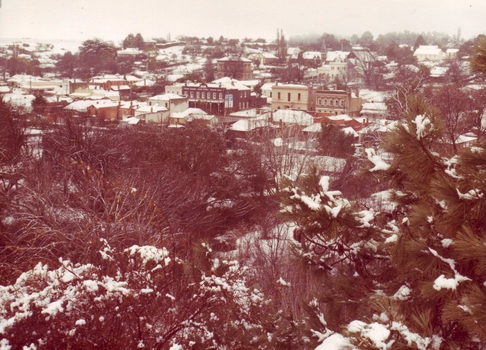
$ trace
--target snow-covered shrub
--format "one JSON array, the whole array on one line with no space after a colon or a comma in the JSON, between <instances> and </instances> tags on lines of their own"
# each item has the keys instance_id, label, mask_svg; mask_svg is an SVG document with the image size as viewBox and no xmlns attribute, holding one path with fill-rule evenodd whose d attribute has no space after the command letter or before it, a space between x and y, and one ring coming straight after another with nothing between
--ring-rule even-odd
<instances>
[{"instance_id":1,"label":"snow-covered shrub","mask_svg":"<svg viewBox=\"0 0 486 350\"><path fill-rule=\"evenodd\" d=\"M61 259L58 268L39 263L33 269L22 274L13 285L0 286L0 333L4 348L16 348L29 347L50 349L59 348L101 348L114 349L142 347L168 349L174 344L240 348L242 341L249 346L263 336L261 328L254 322L265 299L260 292L247 286L245 280L245 271L235 262L213 260L206 254L210 269L204 270L192 262L182 260L164 248L157 248L153 246L133 246L121 252L106 246L103 252L103 263L98 266L87 264L75 264Z\"/></svg>"}]
</instances>

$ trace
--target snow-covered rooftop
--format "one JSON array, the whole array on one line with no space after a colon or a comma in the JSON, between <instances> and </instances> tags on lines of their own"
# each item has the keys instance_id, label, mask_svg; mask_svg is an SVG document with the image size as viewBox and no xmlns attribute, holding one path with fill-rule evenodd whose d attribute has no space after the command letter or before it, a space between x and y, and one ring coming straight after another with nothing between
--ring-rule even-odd
<instances>
[{"instance_id":1,"label":"snow-covered rooftop","mask_svg":"<svg viewBox=\"0 0 486 350\"><path fill-rule=\"evenodd\" d=\"M272 113L274 114L272 117L274 122L279 122L281 121L285 123L292 123L300 125L310 125L314 123L314 120L313 116L303 111L299 111L286 109L280 109Z\"/></svg>"}]
</instances>

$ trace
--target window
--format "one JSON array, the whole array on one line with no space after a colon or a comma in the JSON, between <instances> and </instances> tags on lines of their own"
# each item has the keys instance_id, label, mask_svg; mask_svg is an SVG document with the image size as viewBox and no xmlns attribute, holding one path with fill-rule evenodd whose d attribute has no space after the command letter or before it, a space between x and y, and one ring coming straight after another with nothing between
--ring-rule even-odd
<instances>
[{"instance_id":1,"label":"window","mask_svg":"<svg viewBox=\"0 0 486 350\"><path fill-rule=\"evenodd\" d=\"M344 107L344 100L341 100L341 106Z\"/></svg>"},{"instance_id":2,"label":"window","mask_svg":"<svg viewBox=\"0 0 486 350\"><path fill-rule=\"evenodd\" d=\"M301 95L302 94L298 93L298 101L302 100L301 99Z\"/></svg>"},{"instance_id":3,"label":"window","mask_svg":"<svg viewBox=\"0 0 486 350\"><path fill-rule=\"evenodd\" d=\"M205 92L202 92L202 98L205 99Z\"/></svg>"},{"instance_id":4,"label":"window","mask_svg":"<svg viewBox=\"0 0 486 350\"><path fill-rule=\"evenodd\" d=\"M288 101L292 100L291 99L291 93L288 93Z\"/></svg>"},{"instance_id":5,"label":"window","mask_svg":"<svg viewBox=\"0 0 486 350\"><path fill-rule=\"evenodd\" d=\"M222 100L223 99L223 95L221 91L219 94L219 99Z\"/></svg>"},{"instance_id":6,"label":"window","mask_svg":"<svg viewBox=\"0 0 486 350\"><path fill-rule=\"evenodd\" d=\"M270 92L269 97L272 98L272 92Z\"/></svg>"},{"instance_id":7,"label":"window","mask_svg":"<svg viewBox=\"0 0 486 350\"><path fill-rule=\"evenodd\" d=\"M279 101L281 97L281 94L282 93L278 92L278 97Z\"/></svg>"},{"instance_id":8,"label":"window","mask_svg":"<svg viewBox=\"0 0 486 350\"><path fill-rule=\"evenodd\" d=\"M318 100L318 106L319 104L320 106L322 101L320 97Z\"/></svg>"},{"instance_id":9,"label":"window","mask_svg":"<svg viewBox=\"0 0 486 350\"><path fill-rule=\"evenodd\" d=\"M330 106L333 106L333 101L331 98L329 101Z\"/></svg>"},{"instance_id":10,"label":"window","mask_svg":"<svg viewBox=\"0 0 486 350\"><path fill-rule=\"evenodd\" d=\"M196 92L196 96L199 100L200 96L200 92L198 92L200 91Z\"/></svg>"},{"instance_id":11,"label":"window","mask_svg":"<svg viewBox=\"0 0 486 350\"><path fill-rule=\"evenodd\" d=\"M213 99L216 100L216 92L213 92Z\"/></svg>"},{"instance_id":12,"label":"window","mask_svg":"<svg viewBox=\"0 0 486 350\"><path fill-rule=\"evenodd\" d=\"M324 99L324 105L327 106L327 104L328 100L326 99Z\"/></svg>"},{"instance_id":13,"label":"window","mask_svg":"<svg viewBox=\"0 0 486 350\"><path fill-rule=\"evenodd\" d=\"M339 106L339 103L337 99L335 101L335 106Z\"/></svg>"},{"instance_id":14,"label":"window","mask_svg":"<svg viewBox=\"0 0 486 350\"><path fill-rule=\"evenodd\" d=\"M194 97L194 93L192 90L190 93L190 98L193 98Z\"/></svg>"}]
</instances>

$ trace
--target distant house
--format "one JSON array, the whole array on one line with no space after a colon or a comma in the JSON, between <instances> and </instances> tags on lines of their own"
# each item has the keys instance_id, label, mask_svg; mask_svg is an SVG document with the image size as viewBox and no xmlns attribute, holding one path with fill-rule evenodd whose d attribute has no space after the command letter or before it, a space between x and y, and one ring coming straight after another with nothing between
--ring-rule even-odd
<instances>
[{"instance_id":1,"label":"distant house","mask_svg":"<svg viewBox=\"0 0 486 350\"><path fill-rule=\"evenodd\" d=\"M361 115L366 117L370 119L376 119L383 118L386 116L387 112L387 107L385 102L366 102L362 104Z\"/></svg>"},{"instance_id":2,"label":"distant house","mask_svg":"<svg viewBox=\"0 0 486 350\"><path fill-rule=\"evenodd\" d=\"M119 119L119 102L113 101L106 102L100 103L102 101L94 101L94 103L87 108L87 114L92 116L96 116L99 121L105 121L110 120Z\"/></svg>"},{"instance_id":3,"label":"distant house","mask_svg":"<svg viewBox=\"0 0 486 350\"><path fill-rule=\"evenodd\" d=\"M164 94L153 96L148 99L148 105L153 106L157 105L161 107L165 107L169 114L177 112L181 112L189 108L189 101L186 96L182 96L175 94L166 93Z\"/></svg>"},{"instance_id":4,"label":"distant house","mask_svg":"<svg viewBox=\"0 0 486 350\"><path fill-rule=\"evenodd\" d=\"M269 113L271 116L271 120L274 124L289 125L308 126L314 124L314 117L304 111L293 110L287 109L280 109Z\"/></svg>"},{"instance_id":5,"label":"distant house","mask_svg":"<svg viewBox=\"0 0 486 350\"><path fill-rule=\"evenodd\" d=\"M55 90L62 87L63 83L61 80L53 79L43 78L36 76L22 74L18 74L7 80L7 82L10 86L17 87L21 89L25 92L32 93L32 92L43 93L54 93Z\"/></svg>"},{"instance_id":6,"label":"distant house","mask_svg":"<svg viewBox=\"0 0 486 350\"><path fill-rule=\"evenodd\" d=\"M189 83L182 85L182 94L188 97L189 101L189 107L200 108L211 114L221 115L235 111L249 108L252 104L251 89L241 83L237 80L228 77L224 77L207 84L196 83L198 84Z\"/></svg>"},{"instance_id":7,"label":"distant house","mask_svg":"<svg viewBox=\"0 0 486 350\"><path fill-rule=\"evenodd\" d=\"M285 109L290 109L308 111L314 111L314 107L313 88L309 86L296 84L277 84L272 87L272 110Z\"/></svg>"},{"instance_id":8,"label":"distant house","mask_svg":"<svg viewBox=\"0 0 486 350\"><path fill-rule=\"evenodd\" d=\"M330 90L318 89L315 93L315 112L324 115L333 115L346 114L350 116L359 116L364 100L350 91L338 90Z\"/></svg>"},{"instance_id":9,"label":"distant house","mask_svg":"<svg viewBox=\"0 0 486 350\"><path fill-rule=\"evenodd\" d=\"M0 86L0 96L1 96L10 92L10 88L7 86Z\"/></svg>"},{"instance_id":10,"label":"distant house","mask_svg":"<svg viewBox=\"0 0 486 350\"><path fill-rule=\"evenodd\" d=\"M165 93L168 94L176 94L182 96L183 94L183 90L182 88L184 84L182 83L176 83L172 85L166 85L165 88Z\"/></svg>"},{"instance_id":11,"label":"distant house","mask_svg":"<svg viewBox=\"0 0 486 350\"><path fill-rule=\"evenodd\" d=\"M227 131L227 135L230 139L233 138L246 138L250 135L260 132L261 130L265 130L269 127L268 115L261 115L256 117L238 120L237 122L233 123Z\"/></svg>"},{"instance_id":12,"label":"distant house","mask_svg":"<svg viewBox=\"0 0 486 350\"><path fill-rule=\"evenodd\" d=\"M417 58L418 62L429 61L439 61L444 59L447 57L445 53L436 45L420 45L415 51L413 55L413 56Z\"/></svg>"},{"instance_id":13,"label":"distant house","mask_svg":"<svg viewBox=\"0 0 486 350\"><path fill-rule=\"evenodd\" d=\"M217 71L216 75L218 79L224 77L228 77L239 80L249 80L253 78L252 65L252 61L249 59L241 57L224 57L217 60Z\"/></svg>"},{"instance_id":14,"label":"distant house","mask_svg":"<svg viewBox=\"0 0 486 350\"><path fill-rule=\"evenodd\" d=\"M450 48L446 50L446 56L448 59L452 59L457 57L457 52L458 54L459 50L460 49Z\"/></svg>"},{"instance_id":15,"label":"distant house","mask_svg":"<svg viewBox=\"0 0 486 350\"><path fill-rule=\"evenodd\" d=\"M264 53L259 53L249 54L247 58L253 61L258 61L259 65L272 65L278 62L278 57L271 53L263 52Z\"/></svg>"},{"instance_id":16,"label":"distant house","mask_svg":"<svg viewBox=\"0 0 486 350\"><path fill-rule=\"evenodd\" d=\"M148 123L167 124L169 123L169 110L165 106L161 106L157 104L153 105L148 105L142 106L136 109L134 114L138 118Z\"/></svg>"},{"instance_id":17,"label":"distant house","mask_svg":"<svg viewBox=\"0 0 486 350\"><path fill-rule=\"evenodd\" d=\"M344 115L329 116L326 118L328 123L336 125L343 127L349 127L353 129L354 130L359 130L366 126L367 126L367 118L351 117L349 115L343 114Z\"/></svg>"},{"instance_id":18,"label":"distant house","mask_svg":"<svg viewBox=\"0 0 486 350\"><path fill-rule=\"evenodd\" d=\"M318 61L322 61L322 53L317 51L307 51L302 54L302 58L305 60L311 60Z\"/></svg>"},{"instance_id":19,"label":"distant house","mask_svg":"<svg viewBox=\"0 0 486 350\"><path fill-rule=\"evenodd\" d=\"M186 124L195 120L200 120L208 124L208 125L214 122L214 115L209 115L201 109L197 108L189 108L180 112L172 113L169 118L170 122L169 121L170 126L182 126Z\"/></svg>"},{"instance_id":20,"label":"distant house","mask_svg":"<svg viewBox=\"0 0 486 350\"><path fill-rule=\"evenodd\" d=\"M10 104L14 109L19 109L23 110L27 112L31 112L32 110L32 103L35 98L35 96L31 94L25 95L20 93L20 91L15 91L12 93L8 93L3 95L3 101Z\"/></svg>"},{"instance_id":21,"label":"distant house","mask_svg":"<svg viewBox=\"0 0 486 350\"><path fill-rule=\"evenodd\" d=\"M119 114L119 110L120 106L119 102L108 100L110 99L104 99L100 100L81 100L73 102L66 106L64 109L73 111L85 116L96 117L100 120L107 120L116 119L120 118Z\"/></svg>"},{"instance_id":22,"label":"distant house","mask_svg":"<svg viewBox=\"0 0 486 350\"><path fill-rule=\"evenodd\" d=\"M331 51L326 54L325 62L317 69L317 75L322 79L326 79L333 82L335 78L345 79L348 73L348 64L347 59L350 53L351 52L335 51Z\"/></svg>"},{"instance_id":23,"label":"distant house","mask_svg":"<svg viewBox=\"0 0 486 350\"><path fill-rule=\"evenodd\" d=\"M267 100L272 98L272 89L275 84L276 83L266 83L261 86L261 96L268 98L267 99Z\"/></svg>"},{"instance_id":24,"label":"distant house","mask_svg":"<svg viewBox=\"0 0 486 350\"><path fill-rule=\"evenodd\" d=\"M297 59L299 55L302 50L299 48L293 47L291 48L287 48L287 55L289 58L290 59L296 60Z\"/></svg>"},{"instance_id":25,"label":"distant house","mask_svg":"<svg viewBox=\"0 0 486 350\"><path fill-rule=\"evenodd\" d=\"M431 81L436 82L443 82L447 73L448 69L447 67L443 67L435 66L437 67L432 67L430 70L430 75Z\"/></svg>"},{"instance_id":26,"label":"distant house","mask_svg":"<svg viewBox=\"0 0 486 350\"><path fill-rule=\"evenodd\" d=\"M127 49L118 50L117 52L117 56L120 57L135 57L144 53L143 52L137 48L125 48Z\"/></svg>"},{"instance_id":27,"label":"distant house","mask_svg":"<svg viewBox=\"0 0 486 350\"><path fill-rule=\"evenodd\" d=\"M111 88L116 88L120 89L122 87L128 86L128 82L124 77L117 74L115 75L107 75L94 77L89 81L89 85L93 85L96 86L101 89L107 90L108 91L113 89Z\"/></svg>"},{"instance_id":28,"label":"distant house","mask_svg":"<svg viewBox=\"0 0 486 350\"><path fill-rule=\"evenodd\" d=\"M140 102L136 100L132 100L132 101L121 102L120 107L120 118L123 119L133 116L135 116L135 110L136 110L141 107L145 106L148 104L145 102Z\"/></svg>"}]
</instances>

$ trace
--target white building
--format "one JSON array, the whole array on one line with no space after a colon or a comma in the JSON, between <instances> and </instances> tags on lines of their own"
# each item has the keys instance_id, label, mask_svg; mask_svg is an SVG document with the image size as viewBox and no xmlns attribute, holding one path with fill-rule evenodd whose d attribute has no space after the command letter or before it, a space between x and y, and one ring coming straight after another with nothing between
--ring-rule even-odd
<instances>
[{"instance_id":1,"label":"white building","mask_svg":"<svg viewBox=\"0 0 486 350\"><path fill-rule=\"evenodd\" d=\"M419 62L428 61L439 61L444 59L447 57L445 53L436 45L420 45L415 51L413 55L415 57L416 57Z\"/></svg>"}]
</instances>

